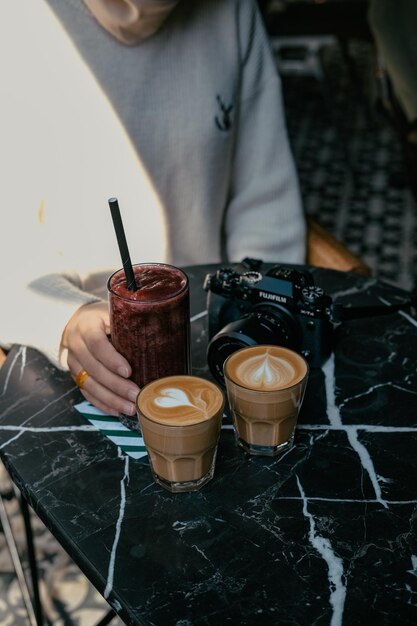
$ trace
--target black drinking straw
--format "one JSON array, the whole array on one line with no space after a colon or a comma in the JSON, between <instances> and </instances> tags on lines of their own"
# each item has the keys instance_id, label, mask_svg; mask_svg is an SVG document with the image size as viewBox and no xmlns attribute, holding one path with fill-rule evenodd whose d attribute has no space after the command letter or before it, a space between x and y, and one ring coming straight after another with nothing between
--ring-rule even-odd
<instances>
[{"instance_id":1,"label":"black drinking straw","mask_svg":"<svg viewBox=\"0 0 417 626\"><path fill-rule=\"evenodd\" d=\"M108 201L115 230L123 266L125 273L128 289L131 291L135 291L138 289L131 261L124 230L117 198L112 197Z\"/></svg>"}]
</instances>

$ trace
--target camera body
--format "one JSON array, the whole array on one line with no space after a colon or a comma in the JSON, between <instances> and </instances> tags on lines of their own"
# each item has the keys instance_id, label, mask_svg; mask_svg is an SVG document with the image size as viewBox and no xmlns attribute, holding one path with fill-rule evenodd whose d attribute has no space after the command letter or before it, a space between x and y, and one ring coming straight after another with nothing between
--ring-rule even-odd
<instances>
[{"instance_id":1,"label":"camera body","mask_svg":"<svg viewBox=\"0 0 417 626\"><path fill-rule=\"evenodd\" d=\"M319 287L315 285L313 275L307 270L294 269L290 266L276 265L264 273L259 272L263 262L252 259L244 259L241 273L231 267L221 267L213 274L207 274L203 288L208 292L207 298L209 342L207 357L210 370L217 381L223 383L223 364L228 355L244 346L260 344L273 344L290 348L303 355L311 367L320 367L331 354L332 347L333 325L331 318L332 299Z\"/></svg>"}]
</instances>

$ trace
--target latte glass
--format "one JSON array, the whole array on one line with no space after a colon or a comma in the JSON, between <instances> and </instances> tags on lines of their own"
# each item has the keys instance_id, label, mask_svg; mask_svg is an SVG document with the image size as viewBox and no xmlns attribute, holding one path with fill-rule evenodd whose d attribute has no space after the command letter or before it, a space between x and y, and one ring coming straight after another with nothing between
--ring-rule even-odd
<instances>
[{"instance_id":1,"label":"latte glass","mask_svg":"<svg viewBox=\"0 0 417 626\"><path fill-rule=\"evenodd\" d=\"M276 456L282 454L293 446L295 428L302 403L307 382L309 369L306 361L301 355L289 349L274 345L258 345L243 348L231 354L225 361L224 371L228 400L231 411L238 444L251 454L257 455Z\"/></svg>"},{"instance_id":2,"label":"latte glass","mask_svg":"<svg viewBox=\"0 0 417 626\"><path fill-rule=\"evenodd\" d=\"M137 409L140 426L149 457L151 471L155 482L173 493L195 491L207 484L213 477L218 443L225 400L222 391L214 383L195 376L182 375L167 377L151 382L142 389L137 398Z\"/></svg>"}]
</instances>

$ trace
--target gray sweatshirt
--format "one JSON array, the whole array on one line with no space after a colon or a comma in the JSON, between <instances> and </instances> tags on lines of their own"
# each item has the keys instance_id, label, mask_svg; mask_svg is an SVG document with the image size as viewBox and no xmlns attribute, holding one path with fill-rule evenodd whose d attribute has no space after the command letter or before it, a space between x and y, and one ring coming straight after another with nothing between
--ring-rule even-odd
<instances>
[{"instance_id":1,"label":"gray sweatshirt","mask_svg":"<svg viewBox=\"0 0 417 626\"><path fill-rule=\"evenodd\" d=\"M296 263L305 261L305 226L294 164L287 138L280 83L255 1L246 0L182 0L156 35L131 48L117 41L98 24L81 0L21 0L0 5L0 99L3 111L0 122L0 164L3 204L0 220L2 281L10 295L0 306L0 345L7 347L14 343L35 346L59 367L66 367L58 353L62 331L73 312L81 305L105 297L106 276L121 264L107 204L107 197L118 195L133 262L165 261L178 265L236 261L248 255L270 261Z\"/></svg>"}]
</instances>

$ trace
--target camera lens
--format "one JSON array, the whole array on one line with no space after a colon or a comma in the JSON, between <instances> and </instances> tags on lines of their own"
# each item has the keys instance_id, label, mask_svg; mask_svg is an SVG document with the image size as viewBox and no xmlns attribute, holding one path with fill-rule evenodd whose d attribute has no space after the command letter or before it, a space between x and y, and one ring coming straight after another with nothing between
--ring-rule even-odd
<instances>
[{"instance_id":1,"label":"camera lens","mask_svg":"<svg viewBox=\"0 0 417 626\"><path fill-rule=\"evenodd\" d=\"M223 384L224 380L223 365L227 357L235 351L243 347L260 344L270 344L279 345L297 350L301 343L301 331L295 319L288 310L274 304L258 304L253 307L242 317L228 324L212 338L208 347L207 358L210 371L217 381Z\"/></svg>"}]
</instances>

